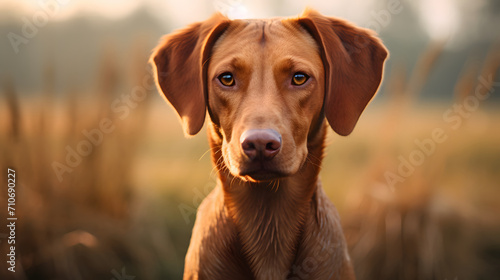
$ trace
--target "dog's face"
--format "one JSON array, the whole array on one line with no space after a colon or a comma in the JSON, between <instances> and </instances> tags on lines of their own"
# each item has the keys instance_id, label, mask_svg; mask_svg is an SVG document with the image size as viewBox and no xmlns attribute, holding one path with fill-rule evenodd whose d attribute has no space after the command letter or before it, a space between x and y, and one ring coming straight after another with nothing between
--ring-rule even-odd
<instances>
[{"instance_id":1,"label":"dog's face","mask_svg":"<svg viewBox=\"0 0 500 280\"><path fill-rule=\"evenodd\" d=\"M307 138L313 124L319 120L324 98L324 72L319 47L311 35L297 23L278 20L267 21L257 20L248 22L241 21L233 22L230 28L218 39L213 48L207 73L208 99L208 107L214 122L219 126L222 137L222 154L226 165L232 174L250 181L273 179L294 174L299 170L307 157Z\"/></svg>"},{"instance_id":2,"label":"dog's face","mask_svg":"<svg viewBox=\"0 0 500 280\"><path fill-rule=\"evenodd\" d=\"M380 41L368 30L358 28L342 20L323 16L310 9L298 18L263 20L230 20L219 14L203 22L197 23L175 33L166 36L152 55L157 81L161 91L180 116L186 134L194 135L202 128L207 109L215 132L212 136L220 147L224 164L232 175L250 181L270 180L295 174L305 162L308 154L308 140L313 138L325 116L332 128L340 135L347 135L351 133L360 115L377 90L380 83L387 51Z\"/></svg>"}]
</instances>

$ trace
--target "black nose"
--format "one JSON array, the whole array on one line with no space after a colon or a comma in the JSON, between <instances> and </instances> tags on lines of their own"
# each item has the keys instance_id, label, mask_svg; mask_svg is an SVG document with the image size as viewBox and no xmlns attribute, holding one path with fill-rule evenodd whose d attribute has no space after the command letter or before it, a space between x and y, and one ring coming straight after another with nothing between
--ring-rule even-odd
<instances>
[{"instance_id":1,"label":"black nose","mask_svg":"<svg viewBox=\"0 0 500 280\"><path fill-rule=\"evenodd\" d=\"M279 153L281 146L281 135L276 131L272 129L251 129L246 131L241 135L240 140L241 146L244 153L249 159L253 160L255 159L268 160L272 159L275 155Z\"/></svg>"}]
</instances>

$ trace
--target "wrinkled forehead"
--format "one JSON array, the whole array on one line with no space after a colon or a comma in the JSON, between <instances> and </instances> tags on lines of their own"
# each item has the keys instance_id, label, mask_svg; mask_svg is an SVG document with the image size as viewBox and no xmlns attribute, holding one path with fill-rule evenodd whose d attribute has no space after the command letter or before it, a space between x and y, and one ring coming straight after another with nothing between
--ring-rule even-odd
<instances>
[{"instance_id":1,"label":"wrinkled forehead","mask_svg":"<svg viewBox=\"0 0 500 280\"><path fill-rule=\"evenodd\" d=\"M233 20L225 32L219 37L212 50L211 62L232 59L236 56L243 59L254 59L265 54L265 58L271 61L276 57L291 56L306 59L318 58L320 54L320 50L316 42L310 34L294 19L256 19L252 20Z\"/></svg>"}]
</instances>

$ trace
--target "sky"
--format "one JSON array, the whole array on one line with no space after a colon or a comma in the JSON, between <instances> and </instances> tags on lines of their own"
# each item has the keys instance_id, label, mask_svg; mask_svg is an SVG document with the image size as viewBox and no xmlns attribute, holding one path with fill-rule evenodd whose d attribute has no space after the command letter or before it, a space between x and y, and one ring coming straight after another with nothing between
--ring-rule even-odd
<instances>
[{"instance_id":1,"label":"sky","mask_svg":"<svg viewBox=\"0 0 500 280\"><path fill-rule=\"evenodd\" d=\"M203 20L215 11L220 11L232 18L257 18L277 16L291 16L299 14L307 6L313 7L325 14L344 18L366 27L373 28L383 28L384 18L390 10L390 5L398 5L402 9L411 5L418 13L420 23L432 39L449 39L459 33L464 28L474 23L464 22L473 17L486 5L486 0L467 1L463 0L422 0L418 1L396 0L379 1L374 0L316 0L220 0L83 0L2 0L0 4L0 8L13 8L32 15L46 7L55 12L51 15L51 20L64 20L82 13L93 13L110 18L118 18L126 16L139 7L145 5L160 19L164 19L177 28L192 22Z\"/></svg>"},{"instance_id":2,"label":"sky","mask_svg":"<svg viewBox=\"0 0 500 280\"><path fill-rule=\"evenodd\" d=\"M217 10L233 18L256 18L282 16L297 16L307 5L326 15L347 19L359 26L373 29L378 32L391 50L391 58L412 65L427 44L433 40L447 40L446 49L452 54L461 54L464 59L471 54L482 56L493 41L500 40L496 27L500 22L500 18L487 11L495 11L490 4L497 0L351 0L194 0L18 0L0 0L0 27L8 33L14 21L17 25L15 32L21 32L25 21L34 22L41 20L47 13L49 21L59 21L61 26L65 26L65 21L74 17L97 15L109 19L116 19L118 24L126 24L118 19L125 18L140 8L145 8L165 26L157 29L168 32L194 22L204 20ZM53 51L49 44L44 49L42 41L34 47L37 40L33 40L31 51L32 56L18 56L17 59L35 59L41 66L45 56L39 54L48 48ZM451 60L445 60L443 71L449 79L454 79L461 61L455 57ZM58 54L59 60L64 61L63 57L72 57L71 47L66 49L64 54ZM0 40L0 46L12 46L5 35L4 40ZM98 52L97 46L82 49L87 53ZM75 39L72 46L80 52L80 41ZM9 51L0 54L14 61ZM37 72L32 69L33 80L37 83ZM11 72L13 67L4 67L0 71ZM14 67L20 78L24 70ZM115 21L104 21L109 26L114 26ZM435 84L442 84L440 75ZM152 21L157 28L158 21ZM427 39L422 29L429 35ZM90 69L81 73L90 73ZM2 22L9 23L2 27ZM102 38L96 35L93 39ZM15 63L11 65L24 65Z\"/></svg>"}]
</instances>

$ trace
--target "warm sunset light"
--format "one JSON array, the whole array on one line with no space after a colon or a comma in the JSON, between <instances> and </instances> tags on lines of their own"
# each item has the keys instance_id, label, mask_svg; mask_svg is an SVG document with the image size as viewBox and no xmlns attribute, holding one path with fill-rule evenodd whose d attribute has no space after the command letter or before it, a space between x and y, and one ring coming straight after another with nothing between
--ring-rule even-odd
<instances>
[{"instance_id":1,"label":"warm sunset light","mask_svg":"<svg viewBox=\"0 0 500 280\"><path fill-rule=\"evenodd\" d=\"M426 280L498 279L500 258L500 59L500 0L491 0L117 0L0 0L0 263L0 279L102 279L106 280L207 279L291 279Z\"/></svg>"}]
</instances>

